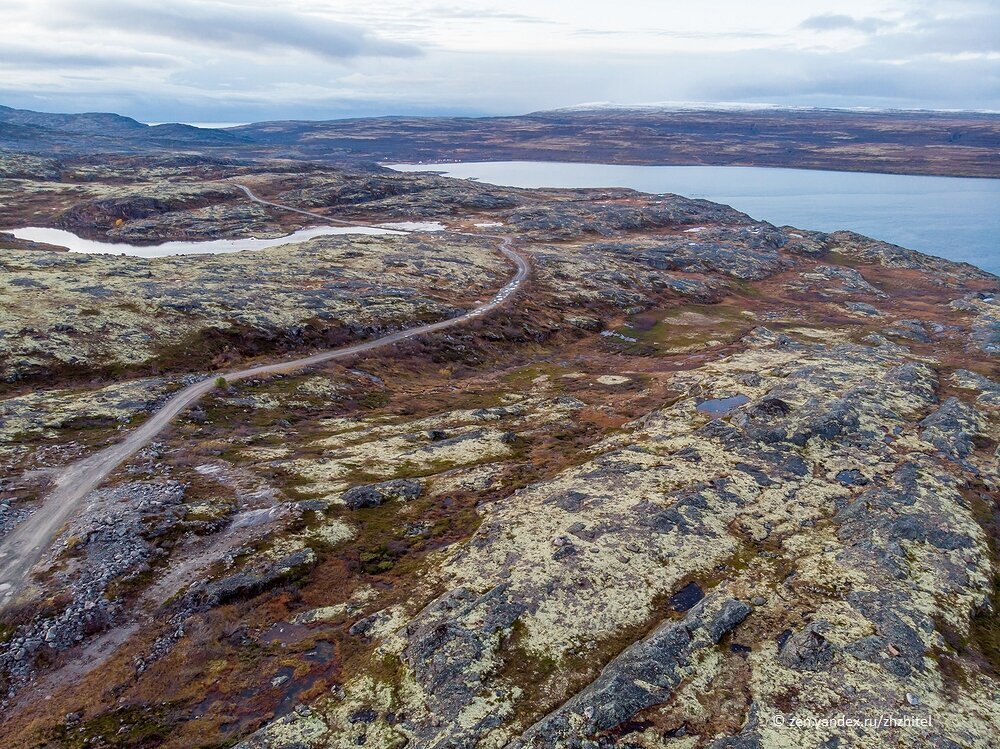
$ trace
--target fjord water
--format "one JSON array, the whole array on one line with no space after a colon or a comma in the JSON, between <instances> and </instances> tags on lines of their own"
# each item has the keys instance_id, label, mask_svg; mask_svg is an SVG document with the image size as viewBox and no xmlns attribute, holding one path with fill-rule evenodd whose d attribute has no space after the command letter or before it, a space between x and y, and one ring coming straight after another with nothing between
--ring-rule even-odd
<instances>
[{"instance_id":1,"label":"fjord water","mask_svg":"<svg viewBox=\"0 0 1000 749\"><path fill-rule=\"evenodd\" d=\"M775 224L829 232L846 229L936 256L969 263L1000 275L1000 180L748 167L690 166L634 166L546 162L467 162L435 164L393 164L390 168L401 171L433 171L457 178L470 178L498 185L529 188L550 187L626 187L649 193L672 193L727 204L753 217Z\"/></svg>"}]
</instances>

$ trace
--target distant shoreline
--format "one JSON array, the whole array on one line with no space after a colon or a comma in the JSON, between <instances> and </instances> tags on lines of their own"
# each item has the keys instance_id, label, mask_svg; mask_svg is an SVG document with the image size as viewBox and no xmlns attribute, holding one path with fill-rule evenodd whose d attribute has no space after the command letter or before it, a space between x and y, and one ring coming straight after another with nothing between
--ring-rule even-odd
<instances>
[{"instance_id":1,"label":"distant shoreline","mask_svg":"<svg viewBox=\"0 0 1000 749\"><path fill-rule=\"evenodd\" d=\"M61 158L107 153L185 153L214 158L287 159L361 168L383 162L406 163L489 161L531 161L680 166L738 166L957 177L1000 178L1000 114L971 112L802 109L714 109L616 108L557 110L514 116L472 117L372 117L322 121L292 120L239 124L226 122L146 125L131 118L101 113L58 115L0 107L0 150Z\"/></svg>"}]
</instances>

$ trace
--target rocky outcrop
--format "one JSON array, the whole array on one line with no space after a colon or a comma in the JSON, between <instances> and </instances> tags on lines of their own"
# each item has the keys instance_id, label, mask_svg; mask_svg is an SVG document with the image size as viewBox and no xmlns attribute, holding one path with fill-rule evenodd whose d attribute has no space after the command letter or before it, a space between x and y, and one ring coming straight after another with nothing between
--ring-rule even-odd
<instances>
[{"instance_id":1,"label":"rocky outcrop","mask_svg":"<svg viewBox=\"0 0 1000 749\"><path fill-rule=\"evenodd\" d=\"M235 573L193 588L185 594L186 601L190 601L195 608L211 608L241 598L250 597L304 572L316 562L316 554L309 548L296 551L273 561L263 560ZM177 608L184 608L186 604L178 604Z\"/></svg>"},{"instance_id":2,"label":"rocky outcrop","mask_svg":"<svg viewBox=\"0 0 1000 749\"><path fill-rule=\"evenodd\" d=\"M644 265L655 270L678 271L692 273L720 273L741 280L757 280L766 278L789 266L777 251L787 239L781 232L766 225L753 225L748 227L718 228L684 236L665 238L655 242L605 243L587 245L582 248L584 252L601 253Z\"/></svg>"},{"instance_id":3,"label":"rocky outcrop","mask_svg":"<svg viewBox=\"0 0 1000 749\"><path fill-rule=\"evenodd\" d=\"M731 631L749 615L751 609L745 602L719 596L703 600L679 622L666 622L643 640L633 645L606 666L597 680L528 730L509 747L558 747L585 739L622 725L646 708L668 701L679 684L692 673L698 650L715 646L724 635Z\"/></svg>"},{"instance_id":4,"label":"rocky outcrop","mask_svg":"<svg viewBox=\"0 0 1000 749\"><path fill-rule=\"evenodd\" d=\"M621 190L529 192L379 172L344 174L315 165L273 164L254 178L288 204L445 219L453 226L517 233L534 273L520 304L441 336L426 336L359 364L347 361L304 373L219 387L114 475L119 486L96 493L88 516L38 581L46 597L0 622L4 688L17 687L86 648L91 635L129 623L101 639L128 638L126 647L84 680L86 715L75 683L35 706L24 691L0 730L24 746L68 737L85 742L132 740L115 706L157 700L172 728L167 742L283 748L332 746L605 749L897 746L989 748L1000 719L995 632L998 391L990 349L997 307L987 275L859 237L772 227L721 206ZM9 252L1 260L8 304L0 305L0 351L15 370L43 372L51 360L88 366L109 356L147 357L158 341L207 330L231 332L203 342L207 352L267 353L257 334L277 346L305 347L334 329L352 337L465 308L509 271L492 253L495 237L425 236L331 240L250 255L156 261ZM0 404L0 533L35 509L49 470L118 439L183 381L157 377L106 387L25 393ZM144 234L243 220L236 204L174 209L127 221L113 232ZM892 715L912 721L880 727L793 724L842 714L853 720ZM86 198L128 200L146 187L97 185Z\"/></svg>"},{"instance_id":5,"label":"rocky outcrop","mask_svg":"<svg viewBox=\"0 0 1000 749\"><path fill-rule=\"evenodd\" d=\"M787 637L779 652L778 659L780 663L788 668L803 671L819 671L828 670L834 657L834 651L832 646L822 633L830 628L828 622L818 621L810 624L801 631Z\"/></svg>"},{"instance_id":6,"label":"rocky outcrop","mask_svg":"<svg viewBox=\"0 0 1000 749\"><path fill-rule=\"evenodd\" d=\"M952 376L952 380L958 387L978 392L977 403L985 407L994 408L1000 407L1000 384L981 374L963 369L957 369Z\"/></svg>"},{"instance_id":7,"label":"rocky outcrop","mask_svg":"<svg viewBox=\"0 0 1000 749\"><path fill-rule=\"evenodd\" d=\"M885 330L885 334L893 336L918 343L931 343L931 338L923 322L919 320L911 319L897 321L895 325Z\"/></svg>"},{"instance_id":8,"label":"rocky outcrop","mask_svg":"<svg viewBox=\"0 0 1000 749\"><path fill-rule=\"evenodd\" d=\"M432 724L442 721L462 725L458 735L466 735L471 739L500 725L497 715L485 715L471 722L462 715L484 690L499 661L499 649L502 638L525 610L525 605L511 598L507 586L499 585L481 596L465 588L452 590L431 603L407 627L405 633L407 645L402 658L413 670L414 677L431 700L432 723L428 726L415 725L412 730L429 738L438 732Z\"/></svg>"},{"instance_id":9,"label":"rocky outcrop","mask_svg":"<svg viewBox=\"0 0 1000 749\"><path fill-rule=\"evenodd\" d=\"M819 265L805 273L801 273L801 277L812 285L816 285L823 290L841 294L873 296L883 298L887 296L884 292L869 283L859 271L852 268L824 265ZM865 314L871 314L867 310Z\"/></svg>"},{"instance_id":10,"label":"rocky outcrop","mask_svg":"<svg viewBox=\"0 0 1000 749\"><path fill-rule=\"evenodd\" d=\"M954 459L961 459L967 457L975 447L977 443L986 444L985 421L981 414L974 407L964 403L955 397L950 397L936 410L920 422L922 439L932 444L946 455Z\"/></svg>"},{"instance_id":11,"label":"rocky outcrop","mask_svg":"<svg viewBox=\"0 0 1000 749\"><path fill-rule=\"evenodd\" d=\"M760 328L747 338L744 352L700 370L675 374L674 387L698 388L699 395L646 415L621 436L607 440L590 460L489 506L479 531L441 567L446 579L461 583L389 635L382 624L367 634L380 647L399 653L413 687L405 701L406 722L377 729L435 747L489 743L524 747L626 746L634 735L662 736L647 725L680 728L706 714L685 712L691 695L746 690L746 718L725 736L703 724L699 735L716 747L759 747L792 738L770 715L814 716L832 699L860 714L901 705L933 705L938 714L962 714L973 728L939 732L950 741L983 733L998 717L989 705L993 681L970 685L943 702L939 670L931 658L945 631L967 631L991 591L992 567L985 537L960 491L955 469L974 477L991 460L972 436L984 428L963 401L937 401L937 372L895 348L809 344ZM721 570L726 580L678 620L666 620L606 660L590 682L565 694L566 681L550 676L545 690L512 675L521 661L550 663L554 673L586 661L606 633L642 631L658 601L687 587L686 581ZM721 417L706 416L695 407L703 397L745 392L748 400ZM334 710L324 713L331 736L353 735ZM356 710L370 704L358 685L345 684L346 699ZM526 692L556 703L541 714ZM916 735L901 728L884 735L887 742ZM722 636L732 632L733 649L719 647ZM938 461L963 455L958 469Z\"/></svg>"},{"instance_id":12,"label":"rocky outcrop","mask_svg":"<svg viewBox=\"0 0 1000 749\"><path fill-rule=\"evenodd\" d=\"M1000 354L1000 299L995 294L979 293L952 302L950 306L954 309L971 314L973 318L972 328L969 336L971 346L985 353L993 355Z\"/></svg>"},{"instance_id":13,"label":"rocky outcrop","mask_svg":"<svg viewBox=\"0 0 1000 749\"><path fill-rule=\"evenodd\" d=\"M966 263L955 263L898 246L893 244L872 239L850 231L838 231L828 235L831 249L866 263L880 265L884 267L917 270L932 275L938 273L967 280L980 279L991 281L997 277Z\"/></svg>"},{"instance_id":14,"label":"rocky outcrop","mask_svg":"<svg viewBox=\"0 0 1000 749\"><path fill-rule=\"evenodd\" d=\"M586 203L565 201L520 208L505 214L505 221L518 231L542 240L565 239L588 234L611 235L651 228L688 227L700 224L754 224L749 217L731 208L707 201L690 199L674 195L663 195L657 202L641 206L626 205L598 200ZM610 199L634 195L630 190L612 194L604 193L596 197Z\"/></svg>"}]
</instances>

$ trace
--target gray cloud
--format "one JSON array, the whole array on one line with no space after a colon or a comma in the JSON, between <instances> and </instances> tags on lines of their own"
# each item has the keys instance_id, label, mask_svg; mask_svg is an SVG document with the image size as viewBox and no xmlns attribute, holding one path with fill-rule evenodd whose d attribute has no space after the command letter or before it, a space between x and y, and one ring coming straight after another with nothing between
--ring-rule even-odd
<instances>
[{"instance_id":1,"label":"gray cloud","mask_svg":"<svg viewBox=\"0 0 1000 749\"><path fill-rule=\"evenodd\" d=\"M932 60L915 61L904 65L890 64L868 59L859 59L849 53L835 56L831 63L799 52L777 57L761 55L744 59L748 72L737 75L728 73L706 76L705 89L709 96L724 100L748 100L840 106L995 109L999 103L996 94L1000 80L995 66L987 61L975 59L942 64Z\"/></svg>"},{"instance_id":2,"label":"gray cloud","mask_svg":"<svg viewBox=\"0 0 1000 749\"><path fill-rule=\"evenodd\" d=\"M335 60L363 57L412 57L421 54L420 49L414 45L384 39L359 26L275 8L249 7L223 2L180 0L92 0L86 3L74 2L64 7L72 18L72 25L84 24L97 28L146 33L186 43L197 42L233 49L251 51L273 48L301 51Z\"/></svg>"},{"instance_id":3,"label":"gray cloud","mask_svg":"<svg viewBox=\"0 0 1000 749\"><path fill-rule=\"evenodd\" d=\"M177 58L165 54L147 53L129 50L71 50L40 48L6 42L0 49L0 65L19 68L46 69L54 67L95 69L134 68L164 68L174 66L179 62Z\"/></svg>"},{"instance_id":4,"label":"gray cloud","mask_svg":"<svg viewBox=\"0 0 1000 749\"><path fill-rule=\"evenodd\" d=\"M809 17L799 25L799 28L816 31L831 31L846 30L859 31L865 33L874 33L882 29L893 27L895 23L883 19L872 17L856 18L848 15L838 14L822 14Z\"/></svg>"},{"instance_id":5,"label":"gray cloud","mask_svg":"<svg viewBox=\"0 0 1000 749\"><path fill-rule=\"evenodd\" d=\"M878 46L872 49L904 56L935 54L984 53L1000 51L1000 6L978 13L958 18L920 18L910 29L897 31L878 37Z\"/></svg>"}]
</instances>

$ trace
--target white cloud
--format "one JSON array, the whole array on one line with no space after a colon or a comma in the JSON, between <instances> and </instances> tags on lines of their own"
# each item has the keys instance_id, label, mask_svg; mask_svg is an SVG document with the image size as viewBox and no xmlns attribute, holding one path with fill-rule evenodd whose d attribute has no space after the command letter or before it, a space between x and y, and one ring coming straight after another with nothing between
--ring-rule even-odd
<instances>
[{"instance_id":1,"label":"white cloud","mask_svg":"<svg viewBox=\"0 0 1000 749\"><path fill-rule=\"evenodd\" d=\"M273 7L256 3L249 4L195 0L171 0L165 3L160 0L89 0L85 3L70 2L63 6L66 16L64 23L106 31L110 29L164 38L184 44L199 44L259 54L273 49L305 52L336 60L364 57L412 57L421 51L414 45L386 39L361 26L316 15L305 14L290 8Z\"/></svg>"}]
</instances>

